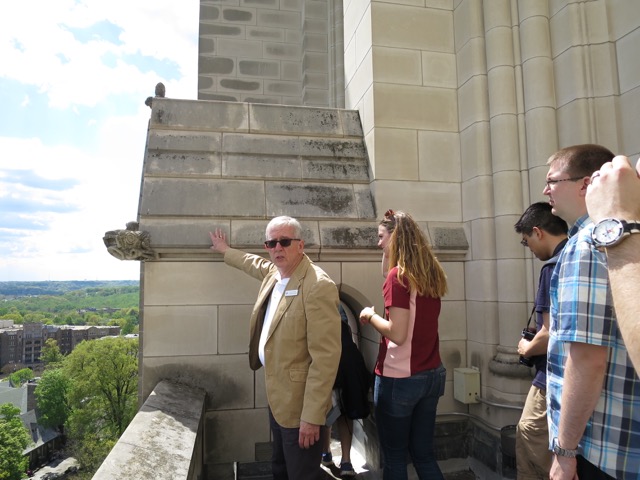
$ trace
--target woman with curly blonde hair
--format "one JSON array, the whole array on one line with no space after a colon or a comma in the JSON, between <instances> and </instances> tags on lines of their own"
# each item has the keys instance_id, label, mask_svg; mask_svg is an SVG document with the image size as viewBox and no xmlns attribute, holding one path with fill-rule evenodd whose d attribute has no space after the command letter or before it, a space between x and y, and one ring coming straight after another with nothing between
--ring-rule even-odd
<instances>
[{"instance_id":1,"label":"woman with curly blonde hair","mask_svg":"<svg viewBox=\"0 0 640 480\"><path fill-rule=\"evenodd\" d=\"M447 279L422 230L409 214L388 209L378 228L378 246L383 249L383 273L387 273L383 288L385 316L376 313L372 307L365 307L360 314L361 322L372 326L382 335L375 369L374 406L379 439L384 458L384 480L407 480L406 456L409 452L419 479L443 479L434 454L433 439L438 399L444 393L446 372L441 362L439 351L438 322L441 306L441 299L447 292Z\"/></svg>"}]
</instances>

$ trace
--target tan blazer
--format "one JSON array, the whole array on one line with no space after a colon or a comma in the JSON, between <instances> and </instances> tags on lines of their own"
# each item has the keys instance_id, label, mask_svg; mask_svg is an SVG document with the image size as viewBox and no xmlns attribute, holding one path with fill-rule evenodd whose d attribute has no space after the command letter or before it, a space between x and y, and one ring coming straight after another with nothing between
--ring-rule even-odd
<instances>
[{"instance_id":1,"label":"tan blazer","mask_svg":"<svg viewBox=\"0 0 640 480\"><path fill-rule=\"evenodd\" d=\"M341 354L341 333L338 292L335 284L325 272L313 264L305 254L302 260L293 273L275 313L265 346L265 381L268 402L277 424L286 428L298 428L301 420L312 424L323 425L331 403L331 394ZM251 316L249 358L251 369L256 370L262 366L258 354L258 346L263 322L271 292L277 281L277 268L269 259L230 248L225 253L224 262L262 281L261 287Z\"/></svg>"}]
</instances>

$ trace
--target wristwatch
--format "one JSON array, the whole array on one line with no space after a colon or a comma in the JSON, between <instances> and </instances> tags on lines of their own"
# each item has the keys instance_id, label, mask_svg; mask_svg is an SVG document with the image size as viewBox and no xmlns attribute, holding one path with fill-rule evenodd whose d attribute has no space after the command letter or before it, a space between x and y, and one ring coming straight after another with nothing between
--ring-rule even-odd
<instances>
[{"instance_id":1,"label":"wristwatch","mask_svg":"<svg viewBox=\"0 0 640 480\"><path fill-rule=\"evenodd\" d=\"M612 218L606 218L599 221L594 227L592 233L592 238L597 248L600 249L614 246L618 244L628 236L633 233L640 233L640 220L628 221Z\"/></svg>"},{"instance_id":2,"label":"wristwatch","mask_svg":"<svg viewBox=\"0 0 640 480\"><path fill-rule=\"evenodd\" d=\"M571 458L575 458L578 453L577 449L570 450L572 449L565 449L559 446L557 437L553 438L552 445L552 450L555 455L565 457Z\"/></svg>"}]
</instances>

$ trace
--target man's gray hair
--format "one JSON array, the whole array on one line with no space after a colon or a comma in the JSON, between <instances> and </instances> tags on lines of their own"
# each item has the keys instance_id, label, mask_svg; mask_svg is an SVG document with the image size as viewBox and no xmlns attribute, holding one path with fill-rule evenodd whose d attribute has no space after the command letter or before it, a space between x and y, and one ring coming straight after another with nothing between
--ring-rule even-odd
<instances>
[{"instance_id":1,"label":"man's gray hair","mask_svg":"<svg viewBox=\"0 0 640 480\"><path fill-rule=\"evenodd\" d=\"M294 234L295 238L302 239L302 227L298 220L294 218L287 216L279 216L273 218L268 224L266 228L266 235L268 238L268 231L273 228L282 227L288 226L294 228Z\"/></svg>"}]
</instances>

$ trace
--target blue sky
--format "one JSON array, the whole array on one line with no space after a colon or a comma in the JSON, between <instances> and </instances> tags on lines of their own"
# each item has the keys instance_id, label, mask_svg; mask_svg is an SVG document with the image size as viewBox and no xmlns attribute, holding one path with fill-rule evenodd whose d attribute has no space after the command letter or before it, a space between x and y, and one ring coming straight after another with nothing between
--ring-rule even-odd
<instances>
[{"instance_id":1,"label":"blue sky","mask_svg":"<svg viewBox=\"0 0 640 480\"><path fill-rule=\"evenodd\" d=\"M79 280L139 279L139 262L117 260L108 254L102 239L106 231L124 228L127 222L136 219L147 124L151 112L144 102L160 81L166 85L167 97L193 99L197 97L198 0L109 0L35 0L29 1L4 2L0 19L0 194L0 281Z\"/></svg>"}]
</instances>

